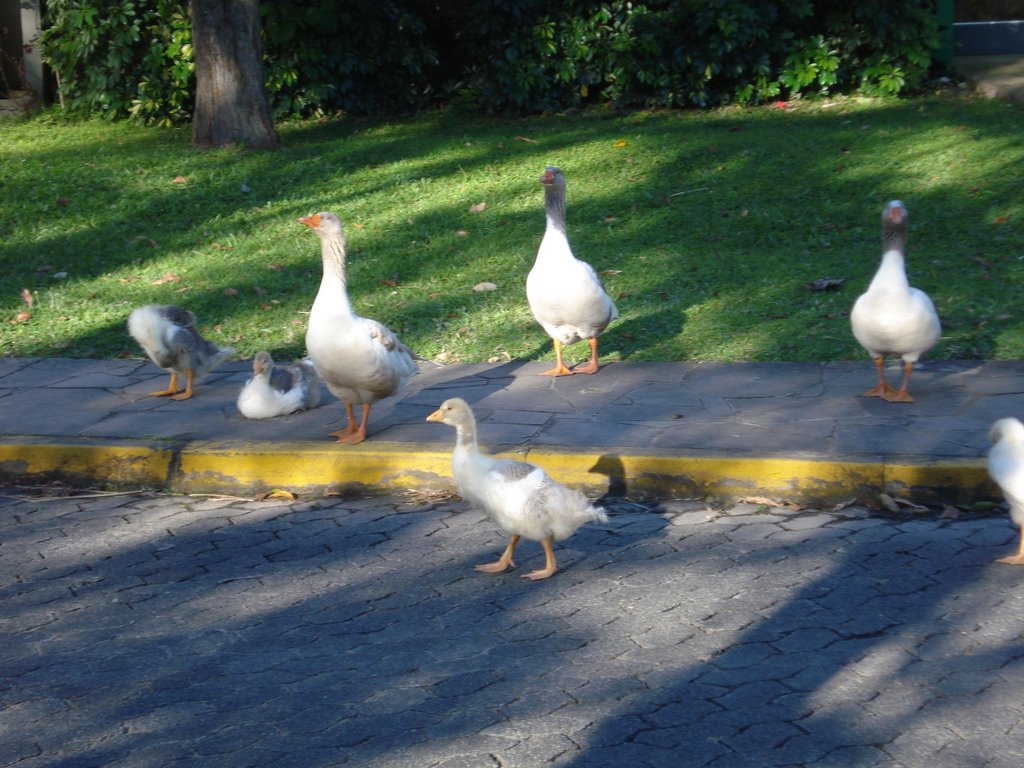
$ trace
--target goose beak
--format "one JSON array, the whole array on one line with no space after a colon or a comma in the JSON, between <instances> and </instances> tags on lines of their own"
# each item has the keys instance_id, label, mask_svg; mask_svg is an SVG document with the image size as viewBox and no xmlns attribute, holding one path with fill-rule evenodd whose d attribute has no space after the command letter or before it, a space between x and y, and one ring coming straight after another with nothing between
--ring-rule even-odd
<instances>
[{"instance_id":1,"label":"goose beak","mask_svg":"<svg viewBox=\"0 0 1024 768\"><path fill-rule=\"evenodd\" d=\"M548 185L552 184L554 180L554 173L548 168L541 176L539 180L540 184Z\"/></svg>"},{"instance_id":2,"label":"goose beak","mask_svg":"<svg viewBox=\"0 0 1024 768\"><path fill-rule=\"evenodd\" d=\"M299 222L311 228L316 228L320 226L320 217L319 213L306 217L300 217Z\"/></svg>"},{"instance_id":3,"label":"goose beak","mask_svg":"<svg viewBox=\"0 0 1024 768\"><path fill-rule=\"evenodd\" d=\"M904 216L905 209L900 201L895 201L889 204L889 215L893 223L900 224Z\"/></svg>"},{"instance_id":4,"label":"goose beak","mask_svg":"<svg viewBox=\"0 0 1024 768\"><path fill-rule=\"evenodd\" d=\"M425 421L432 422L438 422L442 421L442 412L440 408L439 408L428 416Z\"/></svg>"}]
</instances>

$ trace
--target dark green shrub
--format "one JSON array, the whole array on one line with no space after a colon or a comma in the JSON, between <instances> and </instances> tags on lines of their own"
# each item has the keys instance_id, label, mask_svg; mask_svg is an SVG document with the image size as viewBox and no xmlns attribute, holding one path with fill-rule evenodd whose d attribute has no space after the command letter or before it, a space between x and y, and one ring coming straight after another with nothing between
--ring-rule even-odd
<instances>
[{"instance_id":1,"label":"dark green shrub","mask_svg":"<svg viewBox=\"0 0 1024 768\"><path fill-rule=\"evenodd\" d=\"M109 117L121 117L131 114L148 122L180 122L188 119L193 95L191 40L187 3L181 0L50 0L47 5L46 28L40 37L44 59L57 73L65 104L69 110Z\"/></svg>"},{"instance_id":2,"label":"dark green shrub","mask_svg":"<svg viewBox=\"0 0 1024 768\"><path fill-rule=\"evenodd\" d=\"M277 117L343 111L358 114L405 112L453 100L489 112L518 113L558 110L590 102L609 102L622 107L700 107L857 90L874 95L893 95L915 88L926 75L938 35L931 0L863 0L853 5L821 0L650 0L646 2L566 0L368 0L279 0L261 4L268 95ZM185 0L50 0L42 42L45 58L58 71L69 108L113 117L129 115L149 123L187 122L191 111L194 86L189 22Z\"/></svg>"},{"instance_id":3,"label":"dark green shrub","mask_svg":"<svg viewBox=\"0 0 1024 768\"><path fill-rule=\"evenodd\" d=\"M268 92L277 116L304 115L332 110L342 110L358 114L406 112L421 106L430 96L428 71L437 64L437 55L430 45L425 22L404 3L393 0L358 0L354 2L334 3L317 0L286 0L261 4Z\"/></svg>"}]
</instances>

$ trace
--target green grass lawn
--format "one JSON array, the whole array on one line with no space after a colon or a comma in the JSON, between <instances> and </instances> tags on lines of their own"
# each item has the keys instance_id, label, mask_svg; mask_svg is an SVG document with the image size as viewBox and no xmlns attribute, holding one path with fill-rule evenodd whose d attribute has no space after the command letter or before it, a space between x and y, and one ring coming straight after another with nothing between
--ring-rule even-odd
<instances>
[{"instance_id":1,"label":"green grass lawn","mask_svg":"<svg viewBox=\"0 0 1024 768\"><path fill-rule=\"evenodd\" d=\"M910 213L907 273L935 300L945 331L931 358L1023 358L1024 345L1024 106L963 96L937 95L901 101L850 99L778 107L621 115L601 111L513 120L440 112L397 121L334 120L281 125L281 149L264 154L230 149L198 153L189 148L189 132L98 122L69 123L52 117L0 122L0 353L6 356L112 357L142 354L124 329L129 310L144 303L175 303L196 312L203 333L247 357L265 348L281 359L302 355L306 320L320 277L319 239L296 220L318 210L332 210L346 223L351 294L357 313L383 321L423 357L449 362L553 358L550 341L529 314L524 285L544 229L543 192L537 180L546 164L560 165L568 181L568 228L575 253L599 270L622 315L602 337L603 360L817 360L864 359L849 330L848 309L870 280L880 258L880 212L887 199L902 198ZM839 290L811 293L804 285L823 276L847 280ZM585 345L575 346L569 359L585 359ZM481 282L495 283L497 291L474 291Z\"/></svg>"}]
</instances>

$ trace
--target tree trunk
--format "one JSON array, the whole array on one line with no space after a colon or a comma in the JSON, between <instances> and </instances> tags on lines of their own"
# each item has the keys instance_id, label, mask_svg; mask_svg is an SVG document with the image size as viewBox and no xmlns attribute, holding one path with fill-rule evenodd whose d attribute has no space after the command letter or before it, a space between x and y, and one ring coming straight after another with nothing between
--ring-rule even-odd
<instances>
[{"instance_id":1,"label":"tree trunk","mask_svg":"<svg viewBox=\"0 0 1024 768\"><path fill-rule=\"evenodd\" d=\"M265 91L261 56L260 23L258 0L191 0L192 35L196 72L196 99L191 143L198 148L221 147L236 144L254 148L271 148L278 143Z\"/></svg>"}]
</instances>

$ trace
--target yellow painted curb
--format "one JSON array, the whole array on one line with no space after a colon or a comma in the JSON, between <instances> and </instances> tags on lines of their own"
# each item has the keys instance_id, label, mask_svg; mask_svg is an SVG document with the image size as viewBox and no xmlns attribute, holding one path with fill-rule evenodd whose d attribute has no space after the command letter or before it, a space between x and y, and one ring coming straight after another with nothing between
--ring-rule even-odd
<instances>
[{"instance_id":1,"label":"yellow painted curb","mask_svg":"<svg viewBox=\"0 0 1024 768\"><path fill-rule=\"evenodd\" d=\"M389 490L429 487L449 484L451 455L448 451L425 450L417 446L397 444L364 444L356 446L293 444L249 443L245 444L193 443L181 451L173 485L175 490L198 492L257 491L273 488L307 492L350 487Z\"/></svg>"},{"instance_id":2,"label":"yellow painted curb","mask_svg":"<svg viewBox=\"0 0 1024 768\"><path fill-rule=\"evenodd\" d=\"M450 447L368 442L354 447L333 444L193 442L177 449L151 444L108 444L87 440L59 443L40 441L0 443L0 479L12 482L51 480L121 488L152 487L185 493L256 493L277 488L308 494L350 489L383 492L409 489L453 490ZM555 479L594 494L608 493L615 496L702 497L711 495L725 499L754 495L811 503L834 503L873 496L882 491L921 501L936 500L960 503L1001 495L988 476L983 459L913 463L885 461L839 461L792 458L677 456L568 449L511 450L494 454L527 459L544 467Z\"/></svg>"},{"instance_id":3,"label":"yellow painted curb","mask_svg":"<svg viewBox=\"0 0 1024 768\"><path fill-rule=\"evenodd\" d=\"M0 477L15 482L27 480L57 480L65 482L140 487L163 487L167 481L174 457L174 451L146 445L105 444L83 442L79 443L20 442L16 443L0 443Z\"/></svg>"},{"instance_id":4,"label":"yellow painted curb","mask_svg":"<svg viewBox=\"0 0 1024 768\"><path fill-rule=\"evenodd\" d=\"M694 496L712 495L728 498L756 495L810 502L836 502L886 491L924 500L935 499L958 502L1001 493L988 476L984 460L938 461L918 464L894 463L883 460L866 462L760 457L698 457L620 454L607 452L600 454L536 450L529 453L530 460L544 467L553 477L567 484L592 488L596 486L615 495Z\"/></svg>"}]
</instances>

